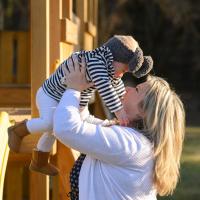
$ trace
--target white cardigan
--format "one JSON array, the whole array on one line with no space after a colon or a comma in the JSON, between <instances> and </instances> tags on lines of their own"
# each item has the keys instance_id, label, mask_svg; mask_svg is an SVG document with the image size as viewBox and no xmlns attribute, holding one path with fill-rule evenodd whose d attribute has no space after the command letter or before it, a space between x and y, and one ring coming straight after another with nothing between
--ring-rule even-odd
<instances>
[{"instance_id":1,"label":"white cardigan","mask_svg":"<svg viewBox=\"0 0 200 200\"><path fill-rule=\"evenodd\" d=\"M56 137L64 144L69 147L77 150L87 155L84 161L80 172L79 181L79 200L156 200L156 192L153 186L153 169L154 165L153 152L153 147L149 140L141 133L131 128L119 126L104 127L100 125L95 125L82 121L79 111L80 92L72 89L67 89L62 98L55 112L54 119L54 132Z\"/></svg>"}]
</instances>

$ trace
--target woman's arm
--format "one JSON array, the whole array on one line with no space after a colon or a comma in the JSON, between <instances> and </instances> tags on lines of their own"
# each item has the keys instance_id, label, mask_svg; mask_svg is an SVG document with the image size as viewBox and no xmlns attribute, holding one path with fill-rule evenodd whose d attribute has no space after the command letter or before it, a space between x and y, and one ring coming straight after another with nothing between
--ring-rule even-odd
<instances>
[{"instance_id":1,"label":"woman's arm","mask_svg":"<svg viewBox=\"0 0 200 200\"><path fill-rule=\"evenodd\" d=\"M118 164L122 162L126 159L130 157L135 151L135 147L137 146L134 141L132 133L124 128L115 126L111 127L103 127L100 125L96 125L85 122L81 120L79 109L80 95L81 91L91 86L87 81L85 77L85 64L83 59L83 67L80 67L76 58L72 56L73 62L69 60L69 72L67 72L66 80L67 86L72 89L67 89L63 95L56 109L54 116L54 132L56 137L64 144L81 152L89 155L93 157L106 162Z\"/></svg>"},{"instance_id":2,"label":"woman's arm","mask_svg":"<svg viewBox=\"0 0 200 200\"><path fill-rule=\"evenodd\" d=\"M107 162L115 164L119 164L123 162L128 159L134 152L137 145L135 144L131 134L123 130L126 128L120 127L103 127L100 125L95 125L87 123L82 121L80 115L79 110L80 92L73 89L68 89L64 94L59 104L56 109L54 117L54 132L56 137L64 144L69 147L77 150L81 152L89 155L97 159Z\"/></svg>"},{"instance_id":3,"label":"woman's arm","mask_svg":"<svg viewBox=\"0 0 200 200\"><path fill-rule=\"evenodd\" d=\"M95 117L96 116L91 115L88 109L88 106L86 106L82 109L81 110L80 112L81 120L92 124L97 124L95 125L100 124L101 124L105 121L107 120L103 120Z\"/></svg>"}]
</instances>

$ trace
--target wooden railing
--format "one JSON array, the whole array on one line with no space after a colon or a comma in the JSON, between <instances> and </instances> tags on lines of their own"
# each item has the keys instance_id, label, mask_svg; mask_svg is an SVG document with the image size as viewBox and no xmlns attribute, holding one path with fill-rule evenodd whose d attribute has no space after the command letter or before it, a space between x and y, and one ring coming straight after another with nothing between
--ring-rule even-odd
<instances>
[{"instance_id":1,"label":"wooden railing","mask_svg":"<svg viewBox=\"0 0 200 200\"><path fill-rule=\"evenodd\" d=\"M1 96L0 101L0 107L21 107L26 106L26 107L30 106L30 100L31 102L30 93L30 41L29 32L15 31L0 31L0 92Z\"/></svg>"},{"instance_id":2,"label":"wooden railing","mask_svg":"<svg viewBox=\"0 0 200 200\"><path fill-rule=\"evenodd\" d=\"M13 31L0 31L0 84L6 85L11 84L30 84L30 41L29 32Z\"/></svg>"}]
</instances>

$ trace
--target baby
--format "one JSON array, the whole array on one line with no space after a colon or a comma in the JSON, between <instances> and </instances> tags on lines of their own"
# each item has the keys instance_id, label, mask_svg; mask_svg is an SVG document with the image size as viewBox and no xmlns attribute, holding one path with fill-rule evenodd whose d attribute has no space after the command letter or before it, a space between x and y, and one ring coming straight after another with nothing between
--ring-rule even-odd
<instances>
[{"instance_id":1,"label":"baby","mask_svg":"<svg viewBox=\"0 0 200 200\"><path fill-rule=\"evenodd\" d=\"M100 47L91 51L84 51L76 52L79 62L84 56L86 64L86 77L88 81L93 83L93 86L81 92L80 111L82 111L87 105L94 91L97 90L110 112L114 113L119 121L120 125L128 125L128 119L124 110L120 99L122 98L125 93L124 85L121 78L125 72L130 72L138 78L146 75L153 68L153 62L150 56L143 56L143 52L139 47L137 42L132 36L115 35ZM8 129L9 139L8 143L11 150L19 152L21 141L25 135L33 133L43 132L43 134L39 140L37 145L37 149L33 149L33 156L29 169L49 175L58 175L58 169L49 162L50 151L55 140L53 133L53 117L55 109L67 87L65 83L65 73L68 69L68 65L71 59L72 58L65 60L48 79L44 81L43 85L38 89L36 97L36 103L39 110L40 117L27 120L25 120L13 126Z\"/></svg>"}]
</instances>

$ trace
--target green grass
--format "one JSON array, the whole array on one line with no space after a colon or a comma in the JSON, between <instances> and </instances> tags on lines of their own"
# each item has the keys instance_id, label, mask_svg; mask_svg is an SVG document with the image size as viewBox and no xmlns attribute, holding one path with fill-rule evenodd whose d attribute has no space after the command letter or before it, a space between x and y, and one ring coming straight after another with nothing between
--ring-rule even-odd
<instances>
[{"instance_id":1,"label":"green grass","mask_svg":"<svg viewBox=\"0 0 200 200\"><path fill-rule=\"evenodd\" d=\"M181 172L180 170L181 177L178 185L176 189L174 194L172 196L164 197L160 197L157 199L162 200L199 200L200 198L200 127L188 127L186 130L186 134L183 151L181 162Z\"/></svg>"}]
</instances>

